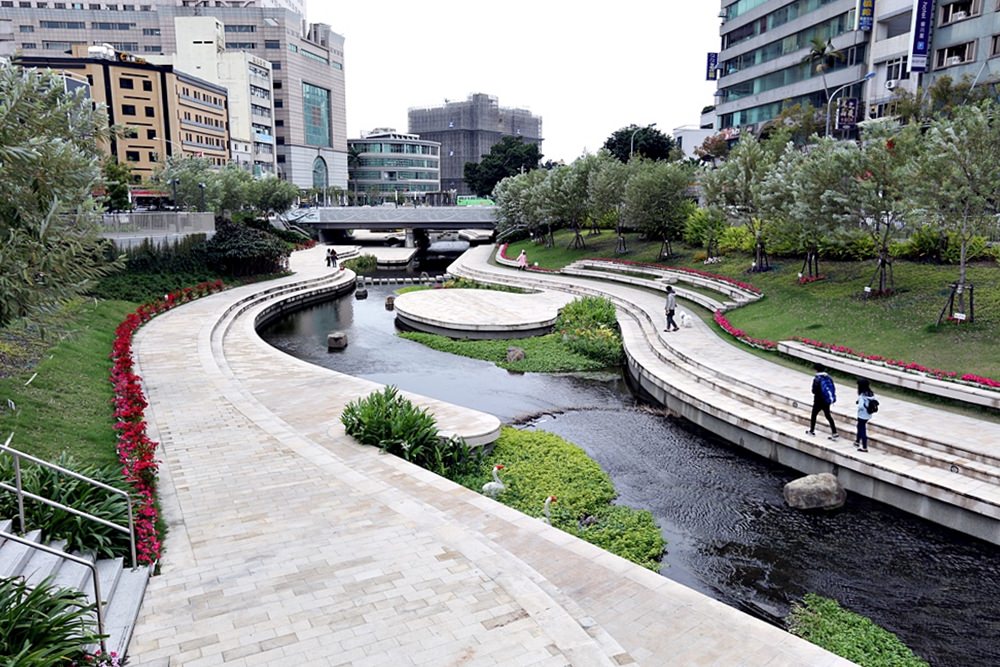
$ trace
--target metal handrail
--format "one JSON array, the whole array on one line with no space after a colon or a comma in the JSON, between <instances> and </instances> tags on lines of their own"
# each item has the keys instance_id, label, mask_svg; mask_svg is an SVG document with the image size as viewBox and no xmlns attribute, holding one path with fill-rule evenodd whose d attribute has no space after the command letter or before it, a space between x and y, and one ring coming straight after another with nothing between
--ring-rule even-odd
<instances>
[{"instance_id":1,"label":"metal handrail","mask_svg":"<svg viewBox=\"0 0 1000 667\"><path fill-rule=\"evenodd\" d=\"M13 541L24 545L77 563L86 567L90 570L94 589L95 604L98 626L98 633L100 637L100 645L102 654L107 655L106 640L106 634L104 630L104 616L103 605L97 568L95 563L86 559L43 545L10 533L0 531L0 538Z\"/></svg>"},{"instance_id":2,"label":"metal handrail","mask_svg":"<svg viewBox=\"0 0 1000 667\"><path fill-rule=\"evenodd\" d=\"M10 447L13 432L0 447L0 454L7 453L13 457L15 472L15 487L0 481L0 488L12 492L17 496L19 524L21 531L27 531L24 508L24 497L62 510L74 515L91 520L129 535L132 569L138 567L133 512L133 502L130 494L122 490L87 477L62 467L27 454ZM125 498L128 510L128 526L126 527L26 491L22 488L20 459L23 459L66 475Z\"/></svg>"}]
</instances>

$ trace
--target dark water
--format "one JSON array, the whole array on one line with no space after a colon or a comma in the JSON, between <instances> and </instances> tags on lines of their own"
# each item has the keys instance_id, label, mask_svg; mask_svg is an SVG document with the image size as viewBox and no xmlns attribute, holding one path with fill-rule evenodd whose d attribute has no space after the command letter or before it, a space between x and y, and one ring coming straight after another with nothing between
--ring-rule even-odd
<instances>
[{"instance_id":1,"label":"dark water","mask_svg":"<svg viewBox=\"0 0 1000 667\"><path fill-rule=\"evenodd\" d=\"M852 494L842 511L819 514L792 511L783 503L782 486L800 475L720 441L635 400L620 376L611 374L574 375L511 374L490 364L433 351L395 336L394 315L383 307L391 286L375 286L363 302L349 297L295 314L261 333L267 341L295 356L336 370L495 414L503 420L553 432L581 446L610 474L624 504L652 511L668 542L662 574L730 605L771 620L785 616L791 603L808 591L826 595L892 631L932 665L963 667L1000 665L1000 549ZM349 347L341 353L326 353L326 334L334 329L348 332Z\"/></svg>"}]
</instances>

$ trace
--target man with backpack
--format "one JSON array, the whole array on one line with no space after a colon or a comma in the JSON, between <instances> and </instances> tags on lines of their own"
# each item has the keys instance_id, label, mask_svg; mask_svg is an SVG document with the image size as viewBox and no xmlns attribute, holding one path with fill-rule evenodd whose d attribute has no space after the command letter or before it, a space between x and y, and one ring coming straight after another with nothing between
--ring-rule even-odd
<instances>
[{"instance_id":1,"label":"man with backpack","mask_svg":"<svg viewBox=\"0 0 1000 667\"><path fill-rule=\"evenodd\" d=\"M806 433L811 436L815 434L815 427L818 414L822 411L829 424L831 431L830 440L837 440L839 436L829 408L836 400L836 392L833 380L827 373L824 365L817 362L813 366L816 373L813 379L812 386L813 402L810 420L810 426Z\"/></svg>"}]
</instances>

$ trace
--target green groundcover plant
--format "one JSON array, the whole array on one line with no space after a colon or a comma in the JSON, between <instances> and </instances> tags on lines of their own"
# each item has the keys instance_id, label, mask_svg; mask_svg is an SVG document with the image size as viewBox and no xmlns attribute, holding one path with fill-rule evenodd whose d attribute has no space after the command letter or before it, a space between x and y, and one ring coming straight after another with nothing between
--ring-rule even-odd
<instances>
[{"instance_id":1,"label":"green groundcover plant","mask_svg":"<svg viewBox=\"0 0 1000 667\"><path fill-rule=\"evenodd\" d=\"M489 457L485 458L474 472L455 476L455 481L478 492L490 478L493 466L499 463L504 466L503 479L506 488L496 497L500 502L532 516L542 516L545 498L553 494L558 499L550 508L552 525L649 569L658 571L665 543L660 530L650 512L611 504L617 494L608 475L580 448L554 434L540 431L523 431L505 426Z\"/></svg>"},{"instance_id":2,"label":"green groundcover plant","mask_svg":"<svg viewBox=\"0 0 1000 667\"><path fill-rule=\"evenodd\" d=\"M863 667L927 667L928 663L916 655L892 633L876 625L869 619L843 608L834 600L812 593L804 596L802 602L794 606L787 620L789 629L794 634L822 647Z\"/></svg>"}]
</instances>

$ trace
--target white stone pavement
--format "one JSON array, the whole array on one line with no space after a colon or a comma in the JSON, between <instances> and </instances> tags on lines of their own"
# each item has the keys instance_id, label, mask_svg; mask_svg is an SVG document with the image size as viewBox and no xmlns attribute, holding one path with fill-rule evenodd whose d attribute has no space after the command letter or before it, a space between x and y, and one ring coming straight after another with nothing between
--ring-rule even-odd
<instances>
[{"instance_id":1,"label":"white stone pavement","mask_svg":"<svg viewBox=\"0 0 1000 667\"><path fill-rule=\"evenodd\" d=\"M353 442L338 423L342 406L358 390L339 374L295 360L265 345L252 330L258 307L228 312L242 298L275 282L224 292L175 309L144 326L134 347L149 400L149 433L161 443L161 502L169 528L161 575L152 578L130 648L131 665L604 665L831 666L851 664L791 635L410 464ZM322 247L293 254L294 281L323 274Z\"/></svg>"}]
</instances>

